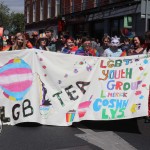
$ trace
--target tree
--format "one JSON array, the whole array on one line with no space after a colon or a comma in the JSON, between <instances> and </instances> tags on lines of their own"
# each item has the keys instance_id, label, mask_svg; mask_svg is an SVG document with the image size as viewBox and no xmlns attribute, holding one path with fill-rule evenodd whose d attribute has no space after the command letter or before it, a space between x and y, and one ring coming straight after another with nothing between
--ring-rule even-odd
<instances>
[{"instance_id":1,"label":"tree","mask_svg":"<svg viewBox=\"0 0 150 150\"><path fill-rule=\"evenodd\" d=\"M11 28L10 32L15 33L20 32L24 32L24 25L25 27L24 20L24 14L20 13L16 13L12 12L10 15Z\"/></svg>"},{"instance_id":2,"label":"tree","mask_svg":"<svg viewBox=\"0 0 150 150\"><path fill-rule=\"evenodd\" d=\"M7 27L9 24L9 13L10 9L6 6L8 5L4 5L4 2L0 2L0 25L4 27Z\"/></svg>"},{"instance_id":3,"label":"tree","mask_svg":"<svg viewBox=\"0 0 150 150\"><path fill-rule=\"evenodd\" d=\"M18 32L24 32L24 14L20 13L10 12L10 10L7 5L4 5L4 2L0 2L0 26L3 26L5 30L6 28L10 33L15 34Z\"/></svg>"}]
</instances>

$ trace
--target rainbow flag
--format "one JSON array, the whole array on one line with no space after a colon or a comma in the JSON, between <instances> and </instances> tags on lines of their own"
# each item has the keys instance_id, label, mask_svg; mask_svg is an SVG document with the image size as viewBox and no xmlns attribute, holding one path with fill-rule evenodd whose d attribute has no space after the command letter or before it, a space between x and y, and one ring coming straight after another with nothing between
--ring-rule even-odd
<instances>
[{"instance_id":1,"label":"rainbow flag","mask_svg":"<svg viewBox=\"0 0 150 150\"><path fill-rule=\"evenodd\" d=\"M10 49L11 46L9 45L5 45L7 46L3 46L3 50L1 51L6 51Z\"/></svg>"},{"instance_id":2,"label":"rainbow flag","mask_svg":"<svg viewBox=\"0 0 150 150\"><path fill-rule=\"evenodd\" d=\"M125 50L121 53L120 57L127 56L127 52Z\"/></svg>"},{"instance_id":3,"label":"rainbow flag","mask_svg":"<svg viewBox=\"0 0 150 150\"><path fill-rule=\"evenodd\" d=\"M5 37L3 37L3 47L2 51L6 51L10 49L11 45L7 45L7 38Z\"/></svg>"}]
</instances>

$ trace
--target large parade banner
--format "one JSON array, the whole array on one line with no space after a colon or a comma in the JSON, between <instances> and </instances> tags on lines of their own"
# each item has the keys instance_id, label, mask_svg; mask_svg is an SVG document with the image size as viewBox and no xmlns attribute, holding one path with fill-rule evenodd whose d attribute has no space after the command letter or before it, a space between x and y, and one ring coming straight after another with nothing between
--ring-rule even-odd
<instances>
[{"instance_id":1,"label":"large parade banner","mask_svg":"<svg viewBox=\"0 0 150 150\"><path fill-rule=\"evenodd\" d=\"M64 54L33 49L26 49L28 50L14 51L10 52L6 51L0 53L0 113L1 120L5 123L13 125L24 122L35 122L46 125L69 126L74 122L78 122L82 120L115 120L132 118L146 116L148 115L148 102L150 78L150 57L147 55L140 55L114 58L82 56Z\"/></svg>"}]
</instances>

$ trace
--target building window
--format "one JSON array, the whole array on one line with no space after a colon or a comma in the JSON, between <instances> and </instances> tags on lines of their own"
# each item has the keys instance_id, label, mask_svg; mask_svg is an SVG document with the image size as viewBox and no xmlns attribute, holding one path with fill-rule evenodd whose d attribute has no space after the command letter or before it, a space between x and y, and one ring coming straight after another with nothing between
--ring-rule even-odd
<instances>
[{"instance_id":1,"label":"building window","mask_svg":"<svg viewBox=\"0 0 150 150\"><path fill-rule=\"evenodd\" d=\"M56 16L60 15L60 0L56 0L55 3L55 16L58 17Z\"/></svg>"},{"instance_id":2,"label":"building window","mask_svg":"<svg viewBox=\"0 0 150 150\"><path fill-rule=\"evenodd\" d=\"M48 18L51 18L51 10L52 4L51 6L52 1L50 0L48 0L48 15L47 13Z\"/></svg>"},{"instance_id":3,"label":"building window","mask_svg":"<svg viewBox=\"0 0 150 150\"><path fill-rule=\"evenodd\" d=\"M43 18L44 14L44 8L43 10L44 6L44 0L40 0L40 20L43 20L44 16Z\"/></svg>"},{"instance_id":4,"label":"building window","mask_svg":"<svg viewBox=\"0 0 150 150\"><path fill-rule=\"evenodd\" d=\"M74 13L74 0L70 0L70 13Z\"/></svg>"},{"instance_id":5,"label":"building window","mask_svg":"<svg viewBox=\"0 0 150 150\"><path fill-rule=\"evenodd\" d=\"M100 5L100 0L94 0L94 7L99 7Z\"/></svg>"},{"instance_id":6,"label":"building window","mask_svg":"<svg viewBox=\"0 0 150 150\"><path fill-rule=\"evenodd\" d=\"M30 17L29 19L30 15L30 5L27 5L27 23L29 23Z\"/></svg>"},{"instance_id":7,"label":"building window","mask_svg":"<svg viewBox=\"0 0 150 150\"><path fill-rule=\"evenodd\" d=\"M36 2L34 0L33 5L33 22L36 22Z\"/></svg>"},{"instance_id":8,"label":"building window","mask_svg":"<svg viewBox=\"0 0 150 150\"><path fill-rule=\"evenodd\" d=\"M82 0L82 10L85 10L87 5L87 0Z\"/></svg>"}]
</instances>

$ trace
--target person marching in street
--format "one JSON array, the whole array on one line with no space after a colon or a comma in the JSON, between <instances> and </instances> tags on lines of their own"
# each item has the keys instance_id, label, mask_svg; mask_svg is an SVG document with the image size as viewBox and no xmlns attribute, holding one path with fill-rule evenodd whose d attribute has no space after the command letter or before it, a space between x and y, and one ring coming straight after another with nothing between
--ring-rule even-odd
<instances>
[{"instance_id":1,"label":"person marching in street","mask_svg":"<svg viewBox=\"0 0 150 150\"><path fill-rule=\"evenodd\" d=\"M12 46L14 44L15 40L15 36L13 35L9 35L7 41L6 39L7 45L11 45Z\"/></svg>"},{"instance_id":2,"label":"person marching in street","mask_svg":"<svg viewBox=\"0 0 150 150\"><path fill-rule=\"evenodd\" d=\"M128 51L128 55L133 55L146 54L146 51L144 46L145 44L144 38L141 37L143 36L134 36L132 42L134 46L133 48Z\"/></svg>"},{"instance_id":3,"label":"person marching in street","mask_svg":"<svg viewBox=\"0 0 150 150\"><path fill-rule=\"evenodd\" d=\"M123 37L122 39L122 43L121 48L123 52L124 54L125 52L125 56L129 56L128 55L129 50L133 48L134 46L134 45L130 43L130 39L127 37Z\"/></svg>"},{"instance_id":4,"label":"person marching in street","mask_svg":"<svg viewBox=\"0 0 150 150\"><path fill-rule=\"evenodd\" d=\"M37 36L39 36L37 31L33 31L35 32L32 32L32 38L29 38L29 40L33 46L33 48L36 48L36 45L39 37Z\"/></svg>"},{"instance_id":5,"label":"person marching in street","mask_svg":"<svg viewBox=\"0 0 150 150\"><path fill-rule=\"evenodd\" d=\"M30 37L28 33L24 33L26 40L26 47L30 49L34 47L33 46L31 42L30 41Z\"/></svg>"},{"instance_id":6,"label":"person marching in street","mask_svg":"<svg viewBox=\"0 0 150 150\"><path fill-rule=\"evenodd\" d=\"M75 53L78 48L78 46L75 46L74 39L72 38L68 38L70 39L67 39L66 45L62 50L61 52L67 54L75 54Z\"/></svg>"},{"instance_id":7,"label":"person marching in street","mask_svg":"<svg viewBox=\"0 0 150 150\"><path fill-rule=\"evenodd\" d=\"M98 48L97 43L95 40L95 38L91 38L91 41L92 49L97 49Z\"/></svg>"},{"instance_id":8,"label":"person marching in street","mask_svg":"<svg viewBox=\"0 0 150 150\"><path fill-rule=\"evenodd\" d=\"M106 35L104 35L102 39L102 45L97 49L99 54L99 58L101 56L103 56L103 54L105 50L105 49L109 48L110 40L111 42L110 36Z\"/></svg>"},{"instance_id":9,"label":"person marching in street","mask_svg":"<svg viewBox=\"0 0 150 150\"><path fill-rule=\"evenodd\" d=\"M15 38L15 42L13 46L12 45L12 50L20 50L28 48L26 46L27 43L25 42L27 42L24 34L20 33L17 33Z\"/></svg>"},{"instance_id":10,"label":"person marching in street","mask_svg":"<svg viewBox=\"0 0 150 150\"><path fill-rule=\"evenodd\" d=\"M122 53L122 50L119 48L121 44L120 43L120 38L119 38L116 36L115 36L111 38L111 43L109 45L110 47L106 49L105 50L103 54L103 57L120 57Z\"/></svg>"},{"instance_id":11,"label":"person marching in street","mask_svg":"<svg viewBox=\"0 0 150 150\"><path fill-rule=\"evenodd\" d=\"M49 50L50 51L57 52L57 40L53 35L54 31L53 28L49 27L48 26L45 30L45 36L47 37L48 41L48 46L47 46Z\"/></svg>"},{"instance_id":12,"label":"person marching in street","mask_svg":"<svg viewBox=\"0 0 150 150\"><path fill-rule=\"evenodd\" d=\"M83 37L82 40L82 44L79 48L75 53L75 55L90 56L98 56L97 51L96 49L92 49L91 41L90 38L86 37Z\"/></svg>"},{"instance_id":13,"label":"person marching in street","mask_svg":"<svg viewBox=\"0 0 150 150\"><path fill-rule=\"evenodd\" d=\"M48 39L46 37L42 37L38 39L36 47L37 49L42 50L49 51L48 46L47 48L48 44Z\"/></svg>"},{"instance_id":14,"label":"person marching in street","mask_svg":"<svg viewBox=\"0 0 150 150\"><path fill-rule=\"evenodd\" d=\"M68 38L69 40L69 35L65 34L61 34L60 37L57 42L57 52L63 52L63 49L67 48L67 45L66 45Z\"/></svg>"}]
</instances>

